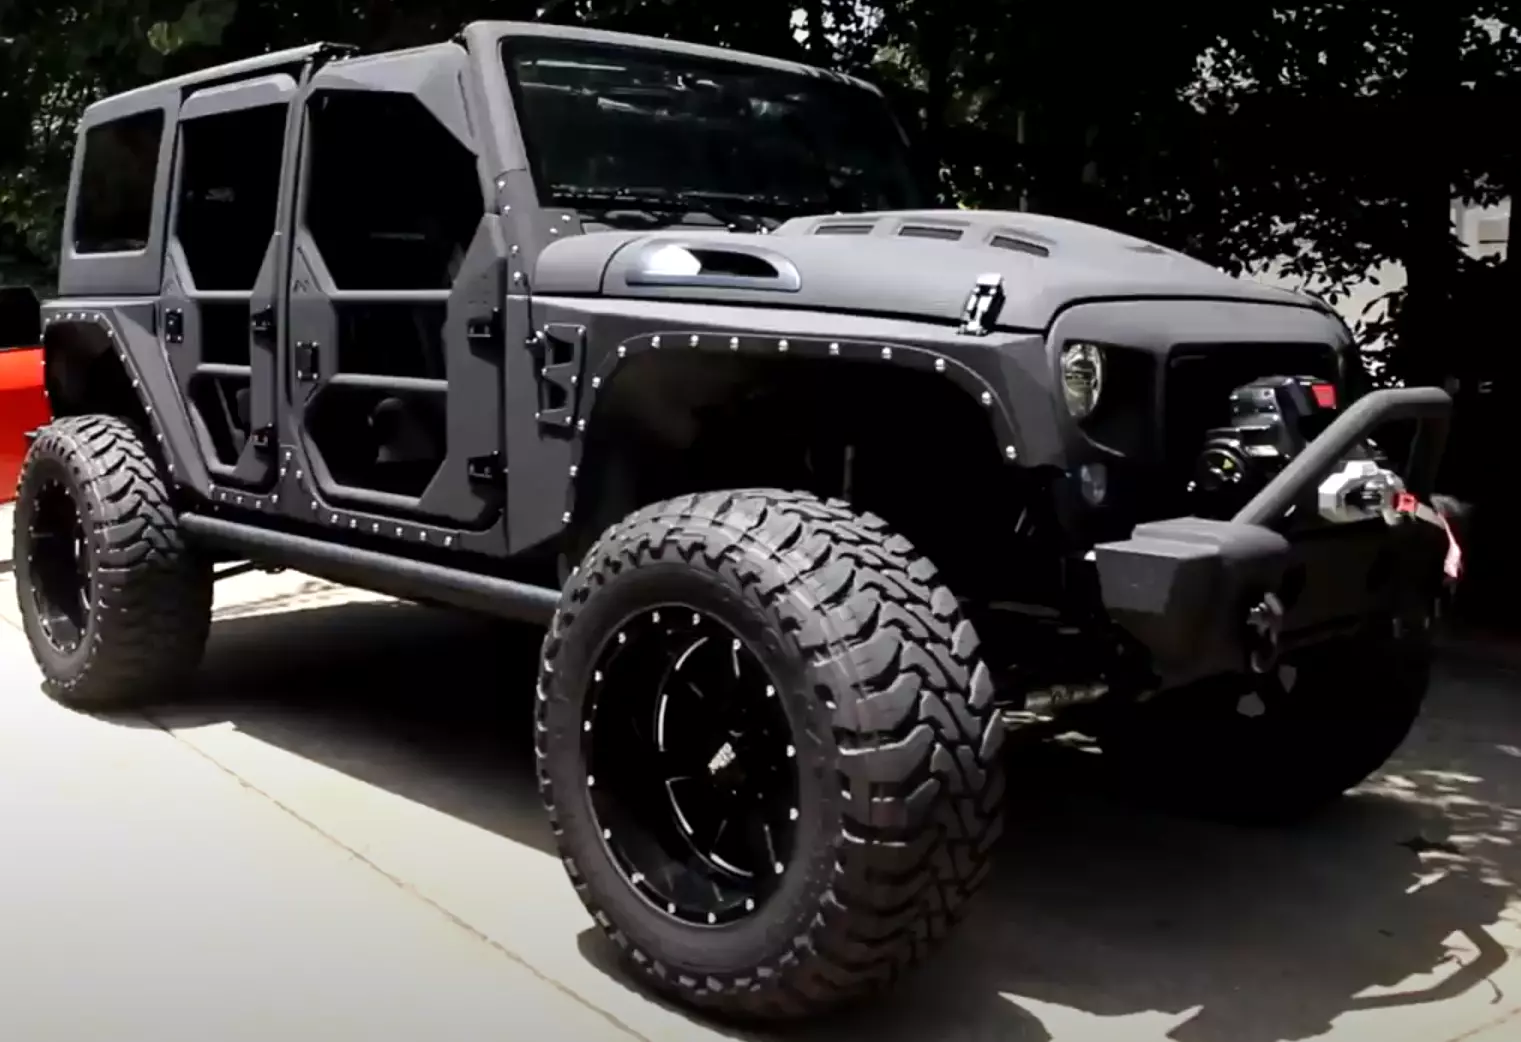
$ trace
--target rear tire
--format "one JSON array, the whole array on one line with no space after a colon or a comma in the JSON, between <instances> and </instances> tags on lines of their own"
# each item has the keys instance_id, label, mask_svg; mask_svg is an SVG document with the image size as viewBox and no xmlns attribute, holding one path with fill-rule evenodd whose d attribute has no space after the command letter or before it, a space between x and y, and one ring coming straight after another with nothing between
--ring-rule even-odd
<instances>
[{"instance_id":1,"label":"rear tire","mask_svg":"<svg viewBox=\"0 0 1521 1042\"><path fill-rule=\"evenodd\" d=\"M1129 708L1107 723L1100 738L1105 758L1127 791L1142 793L1166 805L1214 819L1249 824L1275 824L1299 819L1326 806L1379 770L1405 740L1420 712L1430 679L1430 647L1424 632L1400 636L1363 637L1319 646L1265 678L1232 677L1196 685Z\"/></svg>"},{"instance_id":2,"label":"rear tire","mask_svg":"<svg viewBox=\"0 0 1521 1042\"><path fill-rule=\"evenodd\" d=\"M583 902L638 975L667 995L730 1018L779 1020L813 1015L889 986L946 934L984 878L1002 824L1003 772L997 755L1004 733L973 630L930 563L880 520L801 493L748 490L691 496L646 508L606 532L572 575L543 651L536 728L540 784L564 862ZM678 766L666 708L674 721L714 705L722 722L690 760L693 771L661 778ZM740 825L710 825L682 811L676 784L706 786L711 822L738 806ZM731 637L734 679L719 658L678 686L677 674ZM698 839L731 828L756 840L720 848L717 837L704 854ZM642 704L640 676L658 679L661 693ZM645 673L624 665L620 656L653 664Z\"/></svg>"},{"instance_id":3,"label":"rear tire","mask_svg":"<svg viewBox=\"0 0 1521 1042\"><path fill-rule=\"evenodd\" d=\"M48 694L60 703L80 710L104 710L149 701L167 700L179 693L198 667L209 631L213 580L210 564L185 545L159 467L138 431L122 418L93 415L58 418L38 434L26 458L19 483L15 517L14 548L18 601L24 626Z\"/></svg>"}]
</instances>

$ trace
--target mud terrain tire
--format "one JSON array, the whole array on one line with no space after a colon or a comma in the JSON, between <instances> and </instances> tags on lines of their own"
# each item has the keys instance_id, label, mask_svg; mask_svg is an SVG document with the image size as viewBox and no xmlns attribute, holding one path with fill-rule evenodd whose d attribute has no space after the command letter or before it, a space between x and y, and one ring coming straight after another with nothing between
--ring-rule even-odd
<instances>
[{"instance_id":1,"label":"mud terrain tire","mask_svg":"<svg viewBox=\"0 0 1521 1042\"><path fill-rule=\"evenodd\" d=\"M730 1019L777 1020L811 1016L891 985L965 914L968 899L983 881L1001 828L1004 779L998 755L1004 733L973 629L927 559L878 519L805 494L763 489L692 495L645 508L605 532L571 576L543 650L535 728L540 785L564 862L581 900L637 973L660 992ZM649 898L617 859L598 819L587 769L588 695L599 647L664 604L716 616L774 677L796 757L800 812L790 856L773 893L743 918L715 926L683 921ZM608 698L633 695L608 685Z\"/></svg>"},{"instance_id":2,"label":"mud terrain tire","mask_svg":"<svg viewBox=\"0 0 1521 1042\"><path fill-rule=\"evenodd\" d=\"M90 414L57 419L38 434L23 465L16 506L14 552L19 607L33 653L43 673L45 691L58 702L87 712L173 698L199 666L209 630L212 600L211 566L184 543L159 467L138 431L124 419ZM53 515L71 520L78 531L73 556L84 604L76 608L51 602L47 592L67 569L46 542L67 537L47 530Z\"/></svg>"}]
</instances>

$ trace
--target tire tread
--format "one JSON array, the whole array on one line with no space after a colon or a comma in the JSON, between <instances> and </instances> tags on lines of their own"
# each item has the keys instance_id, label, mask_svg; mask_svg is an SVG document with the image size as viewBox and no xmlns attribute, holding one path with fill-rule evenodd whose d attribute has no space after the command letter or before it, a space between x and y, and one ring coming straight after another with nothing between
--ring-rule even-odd
<instances>
[{"instance_id":1,"label":"tire tread","mask_svg":"<svg viewBox=\"0 0 1521 1042\"><path fill-rule=\"evenodd\" d=\"M651 953L633 950L628 937L610 926L570 852L561 851L582 902L633 964L658 986L692 1003L747 1017L786 1019L810 1016L888 987L924 958L965 912L968 900L981 884L1002 827L1003 773L999 755L1004 725L991 704L989 675L979 659L977 637L930 562L874 515L856 513L845 503L771 488L693 494L643 508L607 531L573 573L545 644L538 705L539 785L557 837L556 795L545 766L547 688L566 631L590 596L623 570L675 558L738 577L748 596L773 613L818 676L843 679L816 689L832 723L844 800L843 833L837 837L832 878L808 928L766 965L745 976L695 978L669 974Z\"/></svg>"},{"instance_id":2,"label":"tire tread","mask_svg":"<svg viewBox=\"0 0 1521 1042\"><path fill-rule=\"evenodd\" d=\"M90 645L83 663L66 674L52 669L36 645L41 636L31 632L34 655L44 670L44 690L60 703L83 709L111 709L175 694L198 667L209 632L212 601L211 567L185 543L160 467L137 429L126 420L102 414L57 418L37 435L23 470L21 486L27 485L27 471L48 457L65 465L86 502L81 512L95 555L93 626L86 635ZM22 595L24 617L31 621L31 609Z\"/></svg>"}]
</instances>

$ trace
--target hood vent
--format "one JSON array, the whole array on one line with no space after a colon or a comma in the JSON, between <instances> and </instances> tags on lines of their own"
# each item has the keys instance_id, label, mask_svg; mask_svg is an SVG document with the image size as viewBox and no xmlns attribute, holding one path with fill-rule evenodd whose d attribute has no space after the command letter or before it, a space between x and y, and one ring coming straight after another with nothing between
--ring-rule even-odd
<instances>
[{"instance_id":1,"label":"hood vent","mask_svg":"<svg viewBox=\"0 0 1521 1042\"><path fill-rule=\"evenodd\" d=\"M955 227L940 225L904 225L898 233L902 237L957 241L963 236L963 230Z\"/></svg>"},{"instance_id":2,"label":"hood vent","mask_svg":"<svg viewBox=\"0 0 1521 1042\"><path fill-rule=\"evenodd\" d=\"M815 235L868 235L874 229L874 222L829 222L819 224L815 230Z\"/></svg>"},{"instance_id":3,"label":"hood vent","mask_svg":"<svg viewBox=\"0 0 1521 1042\"><path fill-rule=\"evenodd\" d=\"M1048 247L1029 241L1002 234L996 234L988 241L991 246L1041 257L1050 257L1050 251Z\"/></svg>"}]
</instances>

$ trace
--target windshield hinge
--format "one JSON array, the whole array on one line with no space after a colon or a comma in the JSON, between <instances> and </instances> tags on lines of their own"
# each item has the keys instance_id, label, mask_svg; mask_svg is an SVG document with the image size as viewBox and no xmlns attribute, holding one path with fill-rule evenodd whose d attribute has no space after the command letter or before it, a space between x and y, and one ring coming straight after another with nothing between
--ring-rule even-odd
<instances>
[{"instance_id":1,"label":"windshield hinge","mask_svg":"<svg viewBox=\"0 0 1521 1042\"><path fill-rule=\"evenodd\" d=\"M980 275L964 306L959 332L964 335L985 336L990 332L1004 301L1003 276L996 273Z\"/></svg>"}]
</instances>

